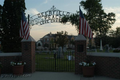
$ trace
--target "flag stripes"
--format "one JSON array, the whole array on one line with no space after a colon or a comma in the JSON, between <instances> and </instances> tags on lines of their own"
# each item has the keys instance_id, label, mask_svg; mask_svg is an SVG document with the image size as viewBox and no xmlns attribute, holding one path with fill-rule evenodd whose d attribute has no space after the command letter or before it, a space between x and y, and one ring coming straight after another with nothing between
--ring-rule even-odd
<instances>
[{"instance_id":1,"label":"flag stripes","mask_svg":"<svg viewBox=\"0 0 120 80\"><path fill-rule=\"evenodd\" d=\"M26 39L27 40L28 39L30 34L29 25L27 21L26 20L24 13L22 12L21 27L20 28L20 37Z\"/></svg>"},{"instance_id":2,"label":"flag stripes","mask_svg":"<svg viewBox=\"0 0 120 80\"><path fill-rule=\"evenodd\" d=\"M79 34L81 34L87 37L92 38L93 38L92 31L89 25L84 17L82 12L80 8L79 9L80 12L79 17L80 15L79 22Z\"/></svg>"}]
</instances>

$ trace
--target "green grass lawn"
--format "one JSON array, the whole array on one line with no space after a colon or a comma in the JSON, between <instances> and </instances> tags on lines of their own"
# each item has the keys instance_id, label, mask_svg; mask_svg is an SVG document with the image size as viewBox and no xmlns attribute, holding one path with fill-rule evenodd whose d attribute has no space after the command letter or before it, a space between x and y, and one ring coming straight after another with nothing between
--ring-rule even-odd
<instances>
[{"instance_id":1,"label":"green grass lawn","mask_svg":"<svg viewBox=\"0 0 120 80\"><path fill-rule=\"evenodd\" d=\"M68 72L66 71L74 72L75 68L75 61L74 60L70 60L70 62L67 58L67 54L64 54L64 58L60 59L57 59L56 57L56 62L55 61L54 54L48 54L45 53L41 54L36 54L36 70L39 71L57 71L64 72L62 71ZM56 63L56 65L54 64Z\"/></svg>"}]
</instances>

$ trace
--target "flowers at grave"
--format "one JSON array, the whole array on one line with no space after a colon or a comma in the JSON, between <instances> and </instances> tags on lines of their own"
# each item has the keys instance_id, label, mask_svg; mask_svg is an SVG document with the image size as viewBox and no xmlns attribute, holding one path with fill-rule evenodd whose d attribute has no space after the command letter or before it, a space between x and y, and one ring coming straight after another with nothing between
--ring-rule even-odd
<instances>
[{"instance_id":1,"label":"flowers at grave","mask_svg":"<svg viewBox=\"0 0 120 80\"><path fill-rule=\"evenodd\" d=\"M94 62L82 62L78 64L81 66L95 66L97 64Z\"/></svg>"},{"instance_id":2,"label":"flowers at grave","mask_svg":"<svg viewBox=\"0 0 120 80\"><path fill-rule=\"evenodd\" d=\"M15 66L26 65L26 62L20 62L22 61L18 62L14 62L12 61L11 60L10 65Z\"/></svg>"}]
</instances>

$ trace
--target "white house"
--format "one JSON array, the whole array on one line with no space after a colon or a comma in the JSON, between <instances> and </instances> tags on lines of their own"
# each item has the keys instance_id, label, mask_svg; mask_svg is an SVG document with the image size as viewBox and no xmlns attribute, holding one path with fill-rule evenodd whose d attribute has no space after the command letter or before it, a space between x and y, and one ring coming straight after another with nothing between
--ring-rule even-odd
<instances>
[{"instance_id":1,"label":"white house","mask_svg":"<svg viewBox=\"0 0 120 80\"><path fill-rule=\"evenodd\" d=\"M44 45L42 43L39 39L36 43L36 49L40 49L39 50L43 48L42 46Z\"/></svg>"}]
</instances>

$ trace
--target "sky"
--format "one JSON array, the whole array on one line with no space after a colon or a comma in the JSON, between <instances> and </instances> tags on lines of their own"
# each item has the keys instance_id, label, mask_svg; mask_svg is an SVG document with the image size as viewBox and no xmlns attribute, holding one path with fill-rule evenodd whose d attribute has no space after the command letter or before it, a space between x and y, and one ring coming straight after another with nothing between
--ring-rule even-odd
<instances>
[{"instance_id":1,"label":"sky","mask_svg":"<svg viewBox=\"0 0 120 80\"><path fill-rule=\"evenodd\" d=\"M32 16L38 14L38 13L46 11L50 9L53 5L58 9L62 11L68 11L66 12L77 13L75 12L79 10L79 5L80 5L79 3L83 0L25 0L25 4L27 9L26 8L26 12L25 10L26 14L30 14L30 16ZM51 32L52 33L56 33L62 31L67 31L69 35L78 35L77 30L76 32L75 26L73 26L70 24L53 23L52 23L48 23L50 24L38 25L31 26L30 33L31 36L37 41L45 35ZM105 12L108 13L112 12L115 13L116 17L115 16L116 20L116 21L114 25L112 25L112 29L114 30L117 28L115 27L120 27L120 3L119 5L120 1L120 0L101 0L102 5ZM5 0L0 0L0 4L3 5L4 1ZM82 8L83 13L84 13L84 9Z\"/></svg>"}]
</instances>

